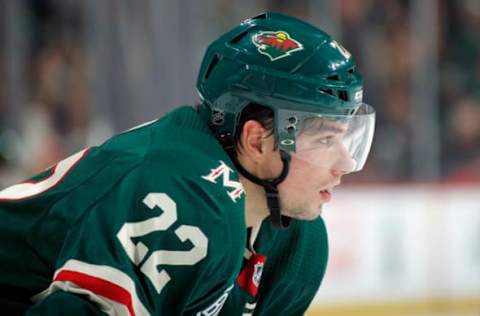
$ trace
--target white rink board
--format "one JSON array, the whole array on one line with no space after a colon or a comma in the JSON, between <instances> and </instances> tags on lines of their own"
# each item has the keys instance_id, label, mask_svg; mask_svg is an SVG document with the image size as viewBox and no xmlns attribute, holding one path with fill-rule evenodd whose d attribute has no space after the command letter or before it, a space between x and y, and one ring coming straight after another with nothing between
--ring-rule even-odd
<instances>
[{"instance_id":1,"label":"white rink board","mask_svg":"<svg viewBox=\"0 0 480 316\"><path fill-rule=\"evenodd\" d=\"M338 188L334 193L332 202L323 209L323 217L326 223L329 235L330 256L325 279L313 303L313 307L338 303L349 304L390 301L401 301L445 297L455 298L480 297L480 186L440 186L428 185L414 186L414 185L375 186Z\"/></svg>"}]
</instances>

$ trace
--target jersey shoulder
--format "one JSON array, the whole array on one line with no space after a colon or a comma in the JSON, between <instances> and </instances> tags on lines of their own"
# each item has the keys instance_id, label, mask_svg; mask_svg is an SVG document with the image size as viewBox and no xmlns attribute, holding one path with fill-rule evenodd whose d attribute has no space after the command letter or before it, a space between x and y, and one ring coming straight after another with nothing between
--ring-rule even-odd
<instances>
[{"instance_id":1,"label":"jersey shoulder","mask_svg":"<svg viewBox=\"0 0 480 316\"><path fill-rule=\"evenodd\" d=\"M142 167L150 181L150 185L155 188L167 188L184 201L183 196L193 198L204 207L196 206L206 212L214 211L213 216L230 217L235 213L244 213L244 188L240 181L239 176L226 152L212 134L206 122L200 118L199 114L192 107L181 107L167 115L150 126L150 145L145 155Z\"/></svg>"},{"instance_id":2,"label":"jersey shoulder","mask_svg":"<svg viewBox=\"0 0 480 316\"><path fill-rule=\"evenodd\" d=\"M178 222L183 224L199 226L209 239L211 254L221 257L232 250L238 250L242 253L245 242L245 194L244 189L235 172L226 162L201 154L190 156L186 147L179 150L171 151L168 155L177 153L179 157L164 157L157 161L145 161L139 166L141 174L137 184L137 193L135 198L139 201L144 199L147 194L154 193L166 194L175 202L177 209Z\"/></svg>"}]
</instances>

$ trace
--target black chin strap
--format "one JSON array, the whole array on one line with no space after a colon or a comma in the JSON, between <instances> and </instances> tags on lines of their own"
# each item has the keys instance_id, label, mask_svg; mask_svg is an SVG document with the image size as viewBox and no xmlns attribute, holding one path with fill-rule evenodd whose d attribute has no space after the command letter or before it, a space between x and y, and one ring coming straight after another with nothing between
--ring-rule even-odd
<instances>
[{"instance_id":1,"label":"black chin strap","mask_svg":"<svg viewBox=\"0 0 480 316\"><path fill-rule=\"evenodd\" d=\"M270 217L273 227L280 229L284 229L288 227L290 222L290 218L286 216L281 216L279 195L277 186L287 177L289 171L291 156L286 152L281 150L280 152L283 165L282 173L277 178L266 180L260 179L249 172L242 166L236 157L232 136L229 134L220 136L219 140L229 155L237 170L246 178L252 182L263 187L266 193L268 207L270 211Z\"/></svg>"}]
</instances>

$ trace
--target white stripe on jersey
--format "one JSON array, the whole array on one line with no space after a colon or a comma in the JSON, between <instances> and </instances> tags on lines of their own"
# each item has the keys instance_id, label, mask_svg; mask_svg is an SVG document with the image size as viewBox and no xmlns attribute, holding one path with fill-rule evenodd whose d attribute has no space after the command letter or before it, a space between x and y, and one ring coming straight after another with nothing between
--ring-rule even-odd
<instances>
[{"instance_id":1,"label":"white stripe on jersey","mask_svg":"<svg viewBox=\"0 0 480 316\"><path fill-rule=\"evenodd\" d=\"M128 309L124 304L120 304L105 297L97 295L93 292L79 287L75 284L71 282L56 281L52 282L49 288L41 293L36 295L32 300L36 302L42 300L51 294L57 291L62 291L76 294L86 296L90 301L94 303L105 313L109 316L130 316Z\"/></svg>"},{"instance_id":2,"label":"white stripe on jersey","mask_svg":"<svg viewBox=\"0 0 480 316\"><path fill-rule=\"evenodd\" d=\"M42 193L50 189L59 184L70 170L85 156L89 149L88 147L71 156L59 162L53 169L51 175L44 179L43 180L19 183L0 191L0 200L4 200L11 201L20 200L32 197Z\"/></svg>"},{"instance_id":3,"label":"white stripe on jersey","mask_svg":"<svg viewBox=\"0 0 480 316\"><path fill-rule=\"evenodd\" d=\"M138 297L136 291L135 284L131 278L123 272L115 268L104 265L98 265L87 263L74 259L70 259L59 269L54 274L54 280L48 289L47 289L31 298L35 302L43 299L50 294L58 290L63 290L69 292L88 295L89 299L99 304L99 305L106 313L109 308L120 315L131 315L128 309L128 306L119 301L95 293L91 290L80 288L78 285L74 284L75 280L69 281L69 274L78 274L76 279L90 278L97 282L100 287L108 293L108 286L115 290L126 291L131 299L131 308L134 316L149 316L150 314ZM62 280L57 280L60 276ZM103 308L107 308L106 312ZM65 277L61 276L68 275Z\"/></svg>"},{"instance_id":4,"label":"white stripe on jersey","mask_svg":"<svg viewBox=\"0 0 480 316\"><path fill-rule=\"evenodd\" d=\"M248 301L245 305L243 314L241 315L244 316L249 316L253 315L254 312L257 304L257 302L253 303L248 303Z\"/></svg>"}]
</instances>

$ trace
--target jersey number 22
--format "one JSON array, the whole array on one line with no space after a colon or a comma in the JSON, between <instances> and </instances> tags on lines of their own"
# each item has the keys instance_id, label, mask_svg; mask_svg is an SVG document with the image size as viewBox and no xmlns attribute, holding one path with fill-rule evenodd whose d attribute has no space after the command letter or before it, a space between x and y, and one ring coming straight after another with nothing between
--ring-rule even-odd
<instances>
[{"instance_id":1,"label":"jersey number 22","mask_svg":"<svg viewBox=\"0 0 480 316\"><path fill-rule=\"evenodd\" d=\"M188 240L194 245L190 250L182 251L160 250L153 251L143 263L140 268L143 273L149 278L158 293L160 293L164 287L171 279L169 274L163 269L159 270L157 266L164 265L193 265L206 257L208 248L208 239L198 227L189 225L180 225L174 232L179 239L183 242ZM148 247L141 242L135 244L131 239L159 231L165 231L171 227L177 220L177 209L176 204L166 193L150 193L144 198L143 202L148 208L152 210L156 207L160 208L163 212L162 214L139 222L130 222L123 225L117 235L117 237L131 260L136 266L140 265L147 255L149 251Z\"/></svg>"}]
</instances>

